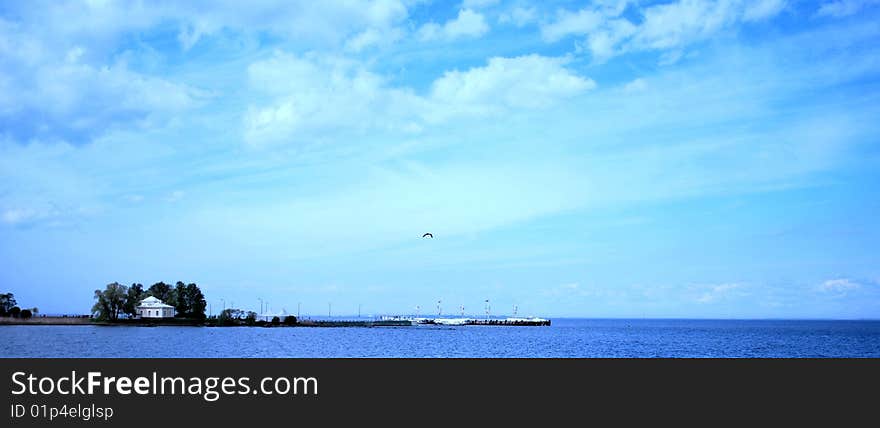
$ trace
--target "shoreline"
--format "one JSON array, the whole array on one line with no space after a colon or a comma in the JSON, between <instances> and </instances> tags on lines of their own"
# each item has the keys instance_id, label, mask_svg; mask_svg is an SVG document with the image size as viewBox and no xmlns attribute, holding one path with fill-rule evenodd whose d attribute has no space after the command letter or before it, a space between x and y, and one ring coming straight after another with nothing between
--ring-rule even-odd
<instances>
[{"instance_id":1,"label":"shoreline","mask_svg":"<svg viewBox=\"0 0 880 428\"><path fill-rule=\"evenodd\" d=\"M101 321L88 317L36 317L27 319L6 317L0 317L0 326L7 325L42 325L75 326L89 325L110 327L117 326L148 327L177 326L202 327L329 327L370 327L393 326L410 326L409 322L385 320L356 321L348 320L328 321L322 320L318 321L308 320L291 324L280 323L276 324L264 321L257 321L252 324L240 322L221 324L207 320L170 318L156 319L125 319L113 321Z\"/></svg>"},{"instance_id":2,"label":"shoreline","mask_svg":"<svg viewBox=\"0 0 880 428\"><path fill-rule=\"evenodd\" d=\"M125 319L113 321L101 321L86 317L39 317L26 319L2 317L0 321L0 326L7 325L48 325L71 326L91 325L112 327L117 326L148 327L173 326L204 327L308 327L316 328L345 327L359 327L363 328L382 327L413 327L421 324L443 326L459 326L472 325L495 326L549 326L551 321L530 322L523 320L468 320L462 323L450 324L442 322L417 322L413 320L395 319L355 320L298 320L293 323L274 323L263 321L258 321L251 323L238 322L218 323L214 320L182 319L171 318L155 319Z\"/></svg>"},{"instance_id":3,"label":"shoreline","mask_svg":"<svg viewBox=\"0 0 880 428\"><path fill-rule=\"evenodd\" d=\"M28 319L5 317L0 317L0 326L7 325L49 325L72 326L86 325L105 326L142 326L146 327L159 326L205 326L204 320L179 319L164 319L155 321L151 320L147 321L142 319L132 320L101 321L88 317L33 317Z\"/></svg>"}]
</instances>

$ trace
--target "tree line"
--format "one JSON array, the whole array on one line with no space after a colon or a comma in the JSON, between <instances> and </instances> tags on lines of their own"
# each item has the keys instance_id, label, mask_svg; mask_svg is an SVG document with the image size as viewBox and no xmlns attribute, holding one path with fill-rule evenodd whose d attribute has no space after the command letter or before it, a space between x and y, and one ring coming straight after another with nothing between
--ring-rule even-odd
<instances>
[{"instance_id":1,"label":"tree line","mask_svg":"<svg viewBox=\"0 0 880 428\"><path fill-rule=\"evenodd\" d=\"M0 293L0 317L11 317L27 319L38 313L39 311L37 307L23 309L19 307L13 293Z\"/></svg>"},{"instance_id":2,"label":"tree line","mask_svg":"<svg viewBox=\"0 0 880 428\"><path fill-rule=\"evenodd\" d=\"M164 303L174 307L178 318L205 319L206 300L196 283L186 284L179 280L174 286L163 282L157 282L145 290L143 284L137 283L128 286L115 282L108 284L104 290L99 289L95 290L94 295L96 302L92 308L92 314L97 319L114 321L118 319L120 315L137 316L137 305L144 299L151 296L163 301Z\"/></svg>"}]
</instances>

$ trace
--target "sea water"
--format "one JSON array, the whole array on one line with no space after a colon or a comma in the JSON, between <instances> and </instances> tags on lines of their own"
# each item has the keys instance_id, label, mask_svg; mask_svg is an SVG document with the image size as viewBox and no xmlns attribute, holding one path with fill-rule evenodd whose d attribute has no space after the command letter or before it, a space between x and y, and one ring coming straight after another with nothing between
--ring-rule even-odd
<instances>
[{"instance_id":1,"label":"sea water","mask_svg":"<svg viewBox=\"0 0 880 428\"><path fill-rule=\"evenodd\" d=\"M469 326L357 327L346 328L324 327L151 327L107 326L0 326L0 357L294 357L334 358L339 357L408 357L423 358L464 357L489 358L674 357L779 357L784 358L817 357L880 358L880 321L761 320L553 319L550 327Z\"/></svg>"}]
</instances>

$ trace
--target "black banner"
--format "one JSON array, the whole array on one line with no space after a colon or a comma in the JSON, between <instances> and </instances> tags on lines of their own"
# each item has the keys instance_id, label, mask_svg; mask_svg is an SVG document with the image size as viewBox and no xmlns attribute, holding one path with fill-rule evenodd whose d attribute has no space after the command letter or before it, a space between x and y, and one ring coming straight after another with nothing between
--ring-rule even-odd
<instances>
[{"instance_id":1,"label":"black banner","mask_svg":"<svg viewBox=\"0 0 880 428\"><path fill-rule=\"evenodd\" d=\"M601 419L619 423L735 420L743 422L807 420L813 422L825 420L836 425L868 415L876 401L876 390L880 376L879 360L835 359L803 360L611 359L0 359L6 405L3 426L65 426L69 425L150 426L251 426L268 423L295 426L302 423L335 426L343 423L422 424L529 423L559 425L588 424Z\"/></svg>"}]
</instances>

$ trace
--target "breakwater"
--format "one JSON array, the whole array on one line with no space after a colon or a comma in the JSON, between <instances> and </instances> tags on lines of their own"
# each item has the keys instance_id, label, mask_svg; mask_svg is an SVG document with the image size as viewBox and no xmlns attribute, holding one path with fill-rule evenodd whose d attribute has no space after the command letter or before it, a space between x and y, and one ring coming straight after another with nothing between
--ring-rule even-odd
<instances>
[{"instance_id":1,"label":"breakwater","mask_svg":"<svg viewBox=\"0 0 880 428\"><path fill-rule=\"evenodd\" d=\"M296 325L302 327L388 327L411 326L413 325L412 321L400 319L396 320L390 319L381 319L377 320L304 320L298 321Z\"/></svg>"},{"instance_id":2,"label":"breakwater","mask_svg":"<svg viewBox=\"0 0 880 428\"><path fill-rule=\"evenodd\" d=\"M505 318L449 318L401 317L385 317L386 320L402 320L411 322L414 325L434 325L457 326L482 325L483 326L550 326L552 322L548 319L534 317L526 318L517 318L513 317Z\"/></svg>"}]
</instances>

